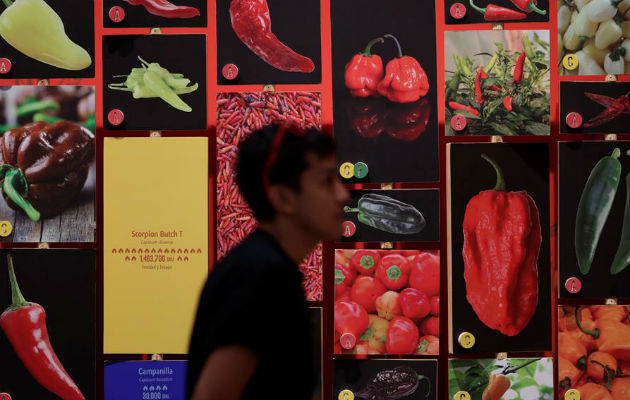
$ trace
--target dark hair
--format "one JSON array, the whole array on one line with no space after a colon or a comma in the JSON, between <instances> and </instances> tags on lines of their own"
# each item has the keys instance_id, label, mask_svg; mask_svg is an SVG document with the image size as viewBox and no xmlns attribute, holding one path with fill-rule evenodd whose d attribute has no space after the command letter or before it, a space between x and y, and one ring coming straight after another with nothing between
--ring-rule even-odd
<instances>
[{"instance_id":1,"label":"dark hair","mask_svg":"<svg viewBox=\"0 0 630 400\"><path fill-rule=\"evenodd\" d=\"M236 182L244 198L259 221L272 220L275 216L275 211L268 199L263 183L263 171L268 160L273 140L279 129L280 125L271 125L254 132L239 145L239 154L236 163ZM291 127L285 127L285 133L278 149L276 158L269 170L268 178L269 184L280 184L288 187L297 192L301 191L300 182L300 177L307 168L306 155L312 153L321 158L335 154L335 143L329 135L315 129L309 129L303 132Z\"/></svg>"}]
</instances>

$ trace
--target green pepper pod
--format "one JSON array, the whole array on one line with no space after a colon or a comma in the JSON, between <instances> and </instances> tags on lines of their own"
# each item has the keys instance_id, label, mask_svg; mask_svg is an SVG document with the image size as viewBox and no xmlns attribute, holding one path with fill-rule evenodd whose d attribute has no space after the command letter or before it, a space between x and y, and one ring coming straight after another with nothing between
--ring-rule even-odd
<instances>
[{"instance_id":1,"label":"green pepper pod","mask_svg":"<svg viewBox=\"0 0 630 400\"><path fill-rule=\"evenodd\" d=\"M536 56L536 54L532 46L528 36L527 33L524 33L522 39L523 49L526 55L530 60L534 60Z\"/></svg>"},{"instance_id":2,"label":"green pepper pod","mask_svg":"<svg viewBox=\"0 0 630 400\"><path fill-rule=\"evenodd\" d=\"M626 198L621 237L619 245L613 262L611 266L611 274L615 275L621 272L630 265L630 173L628 173L625 180L626 184Z\"/></svg>"},{"instance_id":3,"label":"green pepper pod","mask_svg":"<svg viewBox=\"0 0 630 400\"><path fill-rule=\"evenodd\" d=\"M490 60L487 65L483 68L485 73L488 74L491 72L495 65L498 59L498 53L495 53Z\"/></svg>"},{"instance_id":4,"label":"green pepper pod","mask_svg":"<svg viewBox=\"0 0 630 400\"><path fill-rule=\"evenodd\" d=\"M185 112L191 112L192 108L183 101L164 81L158 74L149 70L144 74L144 82L147 88L154 92L159 97L175 108Z\"/></svg>"},{"instance_id":5,"label":"green pepper pod","mask_svg":"<svg viewBox=\"0 0 630 400\"><path fill-rule=\"evenodd\" d=\"M358 212L358 221L379 230L396 234L414 234L423 230L426 225L425 217L413 206L389 197L377 194L366 194L359 200L357 208L345 207L344 212Z\"/></svg>"},{"instance_id":6,"label":"green pepper pod","mask_svg":"<svg viewBox=\"0 0 630 400\"><path fill-rule=\"evenodd\" d=\"M596 249L605 223L609 214L619 183L621 172L621 165L618 159L621 151L616 147L611 156L605 156L593 168L587 181L579 202L575 228L575 248L578 264L582 274L589 274Z\"/></svg>"}]
</instances>

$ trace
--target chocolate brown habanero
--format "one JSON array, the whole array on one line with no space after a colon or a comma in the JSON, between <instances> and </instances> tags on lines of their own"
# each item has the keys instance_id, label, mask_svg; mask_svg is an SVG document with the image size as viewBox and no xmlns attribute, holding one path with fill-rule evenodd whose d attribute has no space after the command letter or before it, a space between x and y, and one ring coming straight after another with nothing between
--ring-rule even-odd
<instances>
[{"instance_id":1,"label":"chocolate brown habanero","mask_svg":"<svg viewBox=\"0 0 630 400\"><path fill-rule=\"evenodd\" d=\"M0 174L2 195L9 206L16 210L21 209L34 221L61 213L73 202L83 187L88 175L90 165L94 156L94 135L88 130L71 122L61 121L55 123L37 122L31 123L19 128L8 130L0 139Z\"/></svg>"}]
</instances>

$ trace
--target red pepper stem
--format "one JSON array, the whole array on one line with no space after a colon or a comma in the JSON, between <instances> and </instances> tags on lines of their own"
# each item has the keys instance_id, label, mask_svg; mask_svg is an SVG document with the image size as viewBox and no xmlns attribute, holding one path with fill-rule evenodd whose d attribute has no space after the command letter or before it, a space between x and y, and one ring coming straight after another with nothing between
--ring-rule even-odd
<instances>
[{"instance_id":1,"label":"red pepper stem","mask_svg":"<svg viewBox=\"0 0 630 400\"><path fill-rule=\"evenodd\" d=\"M10 282L12 293L12 303L8 310L14 310L29 304L25 299L20 291L14 271L12 256L9 254L7 254L7 259L9 275Z\"/></svg>"},{"instance_id":2,"label":"red pepper stem","mask_svg":"<svg viewBox=\"0 0 630 400\"><path fill-rule=\"evenodd\" d=\"M597 328L593 330L588 330L583 328L579 319L579 307L575 307L575 319L577 327L583 332L591 336L595 339L598 339L600 335L600 330Z\"/></svg>"},{"instance_id":3,"label":"red pepper stem","mask_svg":"<svg viewBox=\"0 0 630 400\"><path fill-rule=\"evenodd\" d=\"M469 0L469 3L472 8L479 12L483 14L485 14L486 10L486 8L481 8L474 4L473 0Z\"/></svg>"},{"instance_id":4,"label":"red pepper stem","mask_svg":"<svg viewBox=\"0 0 630 400\"><path fill-rule=\"evenodd\" d=\"M401 47L399 42L396 37L391 34L386 34L382 37L386 38L390 38L395 41L398 51L398 58L404 57L403 56L403 55Z\"/></svg>"},{"instance_id":5,"label":"red pepper stem","mask_svg":"<svg viewBox=\"0 0 630 400\"><path fill-rule=\"evenodd\" d=\"M541 15L546 15L546 10L542 10L538 8L534 1L530 1L530 2L528 5L528 9Z\"/></svg>"},{"instance_id":6,"label":"red pepper stem","mask_svg":"<svg viewBox=\"0 0 630 400\"><path fill-rule=\"evenodd\" d=\"M481 157L489 163L491 164L494 169L496 173L496 178L497 178L495 186L492 190L499 191L506 191L506 187L504 178L503 173L501 169L497 163L485 154L481 154Z\"/></svg>"},{"instance_id":7,"label":"red pepper stem","mask_svg":"<svg viewBox=\"0 0 630 400\"><path fill-rule=\"evenodd\" d=\"M366 57L370 57L372 56L371 51L372 46L377 43L383 43L384 41L385 40L381 37L374 39L369 42L368 43L362 53L362 55Z\"/></svg>"}]
</instances>

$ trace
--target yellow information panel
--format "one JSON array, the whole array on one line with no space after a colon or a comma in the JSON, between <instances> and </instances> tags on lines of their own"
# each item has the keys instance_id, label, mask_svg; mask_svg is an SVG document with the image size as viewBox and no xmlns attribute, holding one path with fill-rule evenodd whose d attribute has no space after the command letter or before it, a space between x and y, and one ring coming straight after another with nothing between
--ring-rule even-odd
<instances>
[{"instance_id":1,"label":"yellow information panel","mask_svg":"<svg viewBox=\"0 0 630 400\"><path fill-rule=\"evenodd\" d=\"M135 353L186 354L200 289L206 280L208 267L208 138L104 138L104 220L104 354Z\"/></svg>"}]
</instances>

